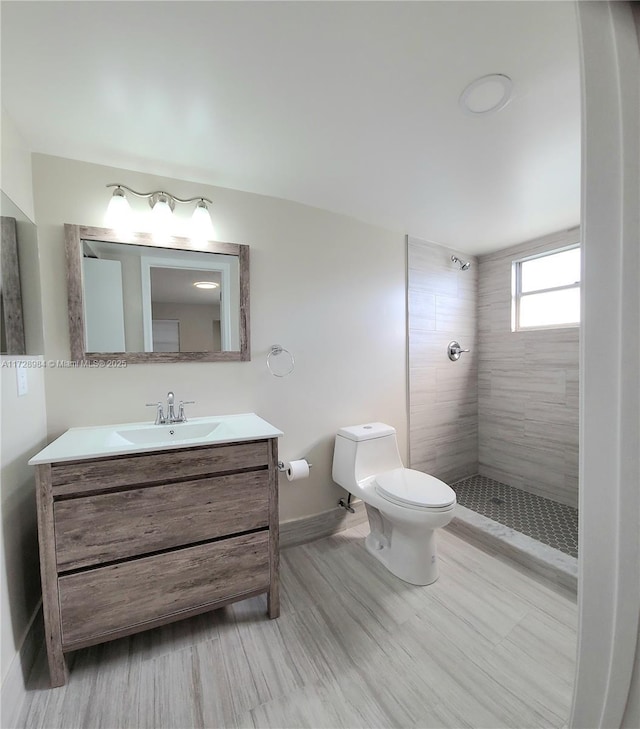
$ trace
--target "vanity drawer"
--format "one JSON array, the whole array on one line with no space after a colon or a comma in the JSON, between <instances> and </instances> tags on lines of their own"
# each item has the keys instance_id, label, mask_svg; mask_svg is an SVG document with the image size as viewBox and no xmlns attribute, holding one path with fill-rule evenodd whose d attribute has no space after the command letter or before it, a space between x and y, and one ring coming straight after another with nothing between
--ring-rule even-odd
<instances>
[{"instance_id":1,"label":"vanity drawer","mask_svg":"<svg viewBox=\"0 0 640 729\"><path fill-rule=\"evenodd\" d=\"M172 617L179 618L181 612L192 614L220 601L231 601L235 596L269 589L269 534L263 531L117 564L62 577L58 579L63 648L67 650L144 629Z\"/></svg>"},{"instance_id":2,"label":"vanity drawer","mask_svg":"<svg viewBox=\"0 0 640 729\"><path fill-rule=\"evenodd\" d=\"M122 559L268 526L268 471L261 470L202 479L69 499L54 502L55 541L58 572Z\"/></svg>"},{"instance_id":3,"label":"vanity drawer","mask_svg":"<svg viewBox=\"0 0 640 729\"><path fill-rule=\"evenodd\" d=\"M269 464L268 441L251 442L202 448L181 449L102 459L52 464L51 471L52 490L54 498L147 483L158 483L236 470L265 467Z\"/></svg>"}]
</instances>

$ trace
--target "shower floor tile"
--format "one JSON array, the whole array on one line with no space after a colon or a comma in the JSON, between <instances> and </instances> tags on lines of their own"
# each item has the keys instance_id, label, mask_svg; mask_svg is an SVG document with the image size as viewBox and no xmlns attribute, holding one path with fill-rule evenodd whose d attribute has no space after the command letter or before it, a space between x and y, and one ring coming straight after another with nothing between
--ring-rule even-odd
<instances>
[{"instance_id":1,"label":"shower floor tile","mask_svg":"<svg viewBox=\"0 0 640 729\"><path fill-rule=\"evenodd\" d=\"M483 476L475 475L454 483L452 487L456 493L458 503L500 523L574 557L578 557L578 510Z\"/></svg>"}]
</instances>

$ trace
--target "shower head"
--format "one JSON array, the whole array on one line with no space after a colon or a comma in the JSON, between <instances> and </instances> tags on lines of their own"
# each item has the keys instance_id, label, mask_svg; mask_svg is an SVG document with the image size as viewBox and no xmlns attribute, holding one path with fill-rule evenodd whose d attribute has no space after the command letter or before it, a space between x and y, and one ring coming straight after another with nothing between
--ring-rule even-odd
<instances>
[{"instance_id":1,"label":"shower head","mask_svg":"<svg viewBox=\"0 0 640 729\"><path fill-rule=\"evenodd\" d=\"M465 271L469 269L471 265L470 261L465 262L460 259L457 256L453 255L451 257L451 261L455 263L459 264L460 270L461 270Z\"/></svg>"}]
</instances>

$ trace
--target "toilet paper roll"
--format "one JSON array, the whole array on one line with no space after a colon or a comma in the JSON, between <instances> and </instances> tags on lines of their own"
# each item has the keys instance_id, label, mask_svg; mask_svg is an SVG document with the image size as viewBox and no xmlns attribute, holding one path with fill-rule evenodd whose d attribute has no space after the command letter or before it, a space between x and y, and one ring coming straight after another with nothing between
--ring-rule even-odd
<instances>
[{"instance_id":1,"label":"toilet paper roll","mask_svg":"<svg viewBox=\"0 0 640 729\"><path fill-rule=\"evenodd\" d=\"M289 481L293 481L306 478L309 476L309 463L303 459L301 460L294 460L286 464L286 476Z\"/></svg>"}]
</instances>

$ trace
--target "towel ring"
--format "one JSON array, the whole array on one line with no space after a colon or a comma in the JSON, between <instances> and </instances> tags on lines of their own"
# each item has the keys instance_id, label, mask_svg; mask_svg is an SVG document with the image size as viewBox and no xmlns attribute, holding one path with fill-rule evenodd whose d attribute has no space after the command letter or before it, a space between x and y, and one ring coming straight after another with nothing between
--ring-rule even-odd
<instances>
[{"instance_id":1,"label":"towel ring","mask_svg":"<svg viewBox=\"0 0 640 729\"><path fill-rule=\"evenodd\" d=\"M280 345L272 345L266 359L267 366L272 375L276 377L285 377L292 373L295 367L295 360L291 352ZM288 368L284 368L279 371L277 367L274 369L275 358L276 360L285 353L290 360Z\"/></svg>"}]
</instances>

